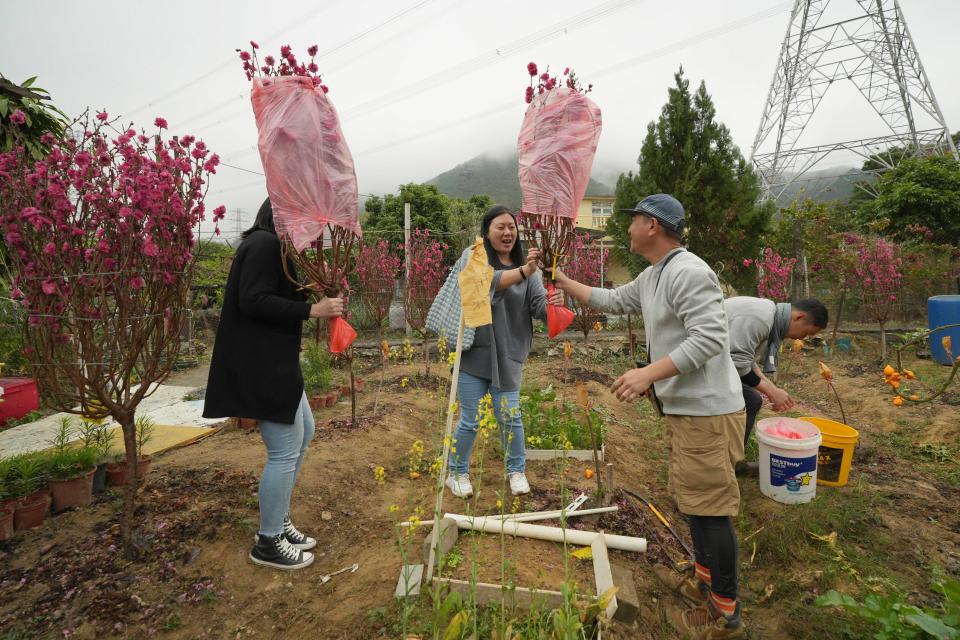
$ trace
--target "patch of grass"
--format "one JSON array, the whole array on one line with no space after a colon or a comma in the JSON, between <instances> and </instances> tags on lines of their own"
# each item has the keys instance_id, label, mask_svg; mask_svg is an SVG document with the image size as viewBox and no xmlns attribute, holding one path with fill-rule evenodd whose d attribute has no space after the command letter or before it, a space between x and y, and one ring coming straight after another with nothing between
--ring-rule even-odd
<instances>
[{"instance_id":1,"label":"patch of grass","mask_svg":"<svg viewBox=\"0 0 960 640\"><path fill-rule=\"evenodd\" d=\"M181 619L177 614L173 614L165 620L162 626L161 625L161 630L167 632L176 630L182 627L183 623Z\"/></svg>"},{"instance_id":2,"label":"patch of grass","mask_svg":"<svg viewBox=\"0 0 960 640\"><path fill-rule=\"evenodd\" d=\"M898 419L897 425L905 424L904 428L886 433L879 433L874 436L879 445L901 459L918 464L919 469L931 474L939 480L952 485L960 484L960 447L943 444L918 443L923 427Z\"/></svg>"}]
</instances>

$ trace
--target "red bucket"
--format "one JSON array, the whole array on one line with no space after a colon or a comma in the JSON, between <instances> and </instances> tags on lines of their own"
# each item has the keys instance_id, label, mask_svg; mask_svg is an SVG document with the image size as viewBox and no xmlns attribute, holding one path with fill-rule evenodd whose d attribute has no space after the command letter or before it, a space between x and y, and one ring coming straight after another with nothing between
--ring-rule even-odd
<instances>
[{"instance_id":1,"label":"red bucket","mask_svg":"<svg viewBox=\"0 0 960 640\"><path fill-rule=\"evenodd\" d=\"M9 420L15 420L39 408L39 396L35 382L32 378L16 377L0 377L0 387L3 387L4 393L2 397L3 402L0 402L0 425Z\"/></svg>"}]
</instances>

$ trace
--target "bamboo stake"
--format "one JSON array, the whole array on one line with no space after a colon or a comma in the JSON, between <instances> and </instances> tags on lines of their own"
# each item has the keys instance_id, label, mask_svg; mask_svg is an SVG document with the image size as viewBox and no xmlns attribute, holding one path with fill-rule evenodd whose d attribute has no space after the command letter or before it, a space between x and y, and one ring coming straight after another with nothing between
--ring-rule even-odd
<instances>
[{"instance_id":1,"label":"bamboo stake","mask_svg":"<svg viewBox=\"0 0 960 640\"><path fill-rule=\"evenodd\" d=\"M447 420L443 440L442 459L440 473L438 477L435 504L434 519L439 520L443 507L444 482L447 471L452 437L454 411L453 406L456 398L463 345L465 322L461 306L457 341L455 351L455 359L451 382L447 408ZM433 576L435 553L439 539L439 527L432 528L430 549L425 583L429 584Z\"/></svg>"}]
</instances>

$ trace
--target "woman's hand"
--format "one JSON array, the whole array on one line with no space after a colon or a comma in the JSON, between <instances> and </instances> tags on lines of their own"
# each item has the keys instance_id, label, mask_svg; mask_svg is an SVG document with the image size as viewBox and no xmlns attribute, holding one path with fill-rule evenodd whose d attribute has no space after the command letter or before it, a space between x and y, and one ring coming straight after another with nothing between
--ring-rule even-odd
<instances>
[{"instance_id":1,"label":"woman's hand","mask_svg":"<svg viewBox=\"0 0 960 640\"><path fill-rule=\"evenodd\" d=\"M548 304L559 306L565 306L565 297L563 291L559 289L555 289L552 293L548 295Z\"/></svg>"},{"instance_id":2,"label":"woman's hand","mask_svg":"<svg viewBox=\"0 0 960 640\"><path fill-rule=\"evenodd\" d=\"M535 274L539 270L539 266L541 255L539 248L532 247L527 251L526 264L522 268L526 277L528 278Z\"/></svg>"},{"instance_id":3,"label":"woman's hand","mask_svg":"<svg viewBox=\"0 0 960 640\"><path fill-rule=\"evenodd\" d=\"M334 298L326 297L320 301L311 305L310 314L310 318L332 318L341 316L344 309L343 299L339 297Z\"/></svg>"}]
</instances>

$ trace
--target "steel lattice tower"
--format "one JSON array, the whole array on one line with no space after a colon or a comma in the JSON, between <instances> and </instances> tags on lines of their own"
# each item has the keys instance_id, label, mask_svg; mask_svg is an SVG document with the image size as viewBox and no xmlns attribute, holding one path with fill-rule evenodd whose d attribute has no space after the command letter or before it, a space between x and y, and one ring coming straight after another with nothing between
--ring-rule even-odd
<instances>
[{"instance_id":1,"label":"steel lattice tower","mask_svg":"<svg viewBox=\"0 0 960 640\"><path fill-rule=\"evenodd\" d=\"M751 159L759 174L765 198L779 199L790 186L805 179L804 175L832 154L852 155L861 161L874 157L880 169L864 172L874 174L894 166L904 157L925 153L957 154L950 132L923 67L897 0L834 0L829 16L824 15L832 0L795 0L775 72L751 153ZM864 117L876 118L878 136L803 146L805 133L815 112L833 84L847 81L854 85L866 104L850 105L863 108ZM857 181L858 187L869 190L869 183ZM866 176L861 173L854 176L861 180Z\"/></svg>"}]
</instances>

